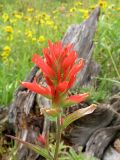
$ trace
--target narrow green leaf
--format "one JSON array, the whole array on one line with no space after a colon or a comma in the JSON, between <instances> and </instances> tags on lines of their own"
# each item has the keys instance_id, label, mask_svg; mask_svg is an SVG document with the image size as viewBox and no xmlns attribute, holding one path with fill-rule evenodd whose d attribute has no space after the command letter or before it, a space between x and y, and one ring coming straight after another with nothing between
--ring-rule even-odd
<instances>
[{"instance_id":1,"label":"narrow green leaf","mask_svg":"<svg viewBox=\"0 0 120 160\"><path fill-rule=\"evenodd\" d=\"M96 109L96 105L94 104L93 104L88 107L76 110L76 111L68 115L64 120L63 124L62 129L64 129L70 124L76 120L88 114L90 114Z\"/></svg>"},{"instance_id":2,"label":"narrow green leaf","mask_svg":"<svg viewBox=\"0 0 120 160\"><path fill-rule=\"evenodd\" d=\"M50 155L46 149L36 145L29 143L18 138L10 135L6 135L6 136L18 141L23 144L25 145L30 149L41 155L47 159L52 160L53 159Z\"/></svg>"}]
</instances>

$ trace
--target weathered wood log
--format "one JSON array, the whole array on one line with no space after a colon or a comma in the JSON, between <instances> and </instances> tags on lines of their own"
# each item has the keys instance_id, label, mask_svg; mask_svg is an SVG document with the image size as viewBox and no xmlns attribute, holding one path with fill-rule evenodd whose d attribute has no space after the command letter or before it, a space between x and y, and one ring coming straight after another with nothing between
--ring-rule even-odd
<instances>
[{"instance_id":1,"label":"weathered wood log","mask_svg":"<svg viewBox=\"0 0 120 160\"><path fill-rule=\"evenodd\" d=\"M92 78L98 74L100 69L100 66L92 60L93 49L94 47L93 40L96 29L99 16L100 12L100 8L98 7L93 11L88 19L81 24L75 25L70 26L67 31L65 35L62 40L63 44L64 45L68 43L69 43L73 44L75 52L76 50L78 54L79 59L80 58L86 59L85 60L85 62L86 64L83 70L78 74L77 78L76 83L75 83L73 88L77 87L81 85L88 84L92 83Z\"/></svg>"},{"instance_id":2,"label":"weathered wood log","mask_svg":"<svg viewBox=\"0 0 120 160\"><path fill-rule=\"evenodd\" d=\"M91 155L104 160L108 160L107 156L108 157L110 158L110 150L112 150L112 159L113 157L115 158L111 160L115 160L120 159L120 149L119 152L114 151L113 147L110 147L110 143L111 145L115 140L116 138L120 136L120 109L120 93L118 93L118 94L114 96L105 104L100 104L96 110L93 113L82 118L73 123L72 125L67 128L65 136L69 143L73 145L77 152L79 146L82 146L84 151L85 151ZM81 109L81 106L78 106L77 109L80 107ZM119 145L118 147L120 147L120 142Z\"/></svg>"},{"instance_id":3,"label":"weathered wood log","mask_svg":"<svg viewBox=\"0 0 120 160\"><path fill-rule=\"evenodd\" d=\"M118 110L114 109L111 109L112 104L106 105L102 106L99 106L97 110L92 114L85 117L75 122L66 129L66 135L64 135L64 139L67 139L69 143L71 143L75 148L83 145L83 150L89 152L99 158L103 158L106 149L111 143L119 134L120 129L119 126L119 121L120 123L119 117ZM15 129L14 131L15 135L24 140L33 143L37 143L36 138L39 133L44 134L49 130L50 125L48 121L45 120L43 115L41 115L40 110L41 107L46 107L50 106L50 102L46 98L39 96L32 92L20 86L17 90L15 94L14 100L9 109L9 124ZM74 88L85 85L93 85L92 78L98 74L100 69L99 65L95 63L92 59L92 55L94 46L93 44L93 40L97 25L100 10L98 6L91 14L89 18L79 25L74 25L70 26L68 30L62 40L62 44L64 45L68 43L72 43L75 51L77 51L79 56L77 57L81 58L81 57L85 59L85 66L81 73L79 73L75 84L73 88L74 93ZM22 145L18 145L18 160L41 160L42 158ZM44 83L44 79L41 73L36 66L32 70L28 76L25 81L33 82L32 81L37 74L37 81ZM84 107L80 104L72 107L73 111L77 107ZM106 136L106 142L104 138L105 138ZM71 112L71 109L68 111Z\"/></svg>"}]
</instances>

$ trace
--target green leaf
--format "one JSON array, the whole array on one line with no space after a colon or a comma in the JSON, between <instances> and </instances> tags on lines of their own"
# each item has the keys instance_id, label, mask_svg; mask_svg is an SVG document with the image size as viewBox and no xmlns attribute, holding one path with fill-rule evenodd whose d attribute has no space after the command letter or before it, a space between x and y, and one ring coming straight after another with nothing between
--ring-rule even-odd
<instances>
[{"instance_id":1,"label":"green leaf","mask_svg":"<svg viewBox=\"0 0 120 160\"><path fill-rule=\"evenodd\" d=\"M88 107L81 109L76 110L76 111L68 115L64 120L63 124L62 129L64 129L70 124L76 120L88 114L91 114L96 108L96 106L97 105L93 104Z\"/></svg>"},{"instance_id":2,"label":"green leaf","mask_svg":"<svg viewBox=\"0 0 120 160\"><path fill-rule=\"evenodd\" d=\"M10 135L6 135L6 136L18 141L23 144L25 145L30 149L34 151L38 154L39 154L49 160L52 160L53 159L46 149L36 145L29 143L18 138Z\"/></svg>"}]
</instances>

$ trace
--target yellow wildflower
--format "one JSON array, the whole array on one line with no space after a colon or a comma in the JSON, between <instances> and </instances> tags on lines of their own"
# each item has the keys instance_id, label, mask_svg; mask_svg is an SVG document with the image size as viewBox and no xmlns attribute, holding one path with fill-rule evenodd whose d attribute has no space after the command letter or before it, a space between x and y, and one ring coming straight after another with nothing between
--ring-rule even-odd
<instances>
[{"instance_id":1,"label":"yellow wildflower","mask_svg":"<svg viewBox=\"0 0 120 160\"><path fill-rule=\"evenodd\" d=\"M15 14L15 18L18 19L22 19L23 15L21 14Z\"/></svg>"},{"instance_id":2,"label":"yellow wildflower","mask_svg":"<svg viewBox=\"0 0 120 160\"><path fill-rule=\"evenodd\" d=\"M9 17L7 13L4 13L2 16L3 21L5 22L9 20Z\"/></svg>"},{"instance_id":3,"label":"yellow wildflower","mask_svg":"<svg viewBox=\"0 0 120 160\"><path fill-rule=\"evenodd\" d=\"M35 42L37 40L34 36L32 39L32 42Z\"/></svg>"},{"instance_id":4,"label":"yellow wildflower","mask_svg":"<svg viewBox=\"0 0 120 160\"><path fill-rule=\"evenodd\" d=\"M87 11L85 12L84 13L83 18L86 19L89 17L89 12Z\"/></svg>"},{"instance_id":5,"label":"yellow wildflower","mask_svg":"<svg viewBox=\"0 0 120 160\"><path fill-rule=\"evenodd\" d=\"M47 13L43 12L41 14L42 18L47 19L45 20L50 19L50 17Z\"/></svg>"},{"instance_id":6,"label":"yellow wildflower","mask_svg":"<svg viewBox=\"0 0 120 160\"><path fill-rule=\"evenodd\" d=\"M11 48L9 46L5 46L3 49L3 53L1 55L3 61L7 61L11 51Z\"/></svg>"},{"instance_id":7,"label":"yellow wildflower","mask_svg":"<svg viewBox=\"0 0 120 160\"><path fill-rule=\"evenodd\" d=\"M8 46L5 46L3 49L4 52L8 52L8 54L11 50L12 49Z\"/></svg>"},{"instance_id":8,"label":"yellow wildflower","mask_svg":"<svg viewBox=\"0 0 120 160\"><path fill-rule=\"evenodd\" d=\"M46 22L42 19L40 19L40 23L43 24Z\"/></svg>"},{"instance_id":9,"label":"yellow wildflower","mask_svg":"<svg viewBox=\"0 0 120 160\"><path fill-rule=\"evenodd\" d=\"M29 30L25 32L25 34L28 38L32 38L33 32Z\"/></svg>"},{"instance_id":10,"label":"yellow wildflower","mask_svg":"<svg viewBox=\"0 0 120 160\"><path fill-rule=\"evenodd\" d=\"M93 5L89 7L91 8L89 9L94 9L99 5Z\"/></svg>"},{"instance_id":11,"label":"yellow wildflower","mask_svg":"<svg viewBox=\"0 0 120 160\"><path fill-rule=\"evenodd\" d=\"M24 19L30 22L32 21L32 18L29 16L25 16Z\"/></svg>"},{"instance_id":12,"label":"yellow wildflower","mask_svg":"<svg viewBox=\"0 0 120 160\"><path fill-rule=\"evenodd\" d=\"M32 13L34 10L34 8L29 8L28 7L27 12Z\"/></svg>"},{"instance_id":13,"label":"yellow wildflower","mask_svg":"<svg viewBox=\"0 0 120 160\"><path fill-rule=\"evenodd\" d=\"M23 13L22 12L14 11L13 14L16 19L22 19L23 15Z\"/></svg>"},{"instance_id":14,"label":"yellow wildflower","mask_svg":"<svg viewBox=\"0 0 120 160\"><path fill-rule=\"evenodd\" d=\"M116 8L117 11L120 11L120 8Z\"/></svg>"},{"instance_id":15,"label":"yellow wildflower","mask_svg":"<svg viewBox=\"0 0 120 160\"><path fill-rule=\"evenodd\" d=\"M83 13L83 17L84 19L88 18L89 14L89 11L85 9L79 9L79 12Z\"/></svg>"},{"instance_id":16,"label":"yellow wildflower","mask_svg":"<svg viewBox=\"0 0 120 160\"><path fill-rule=\"evenodd\" d=\"M47 20L46 23L46 25L51 26L51 27L54 26L54 22L51 20Z\"/></svg>"},{"instance_id":17,"label":"yellow wildflower","mask_svg":"<svg viewBox=\"0 0 120 160\"><path fill-rule=\"evenodd\" d=\"M86 9L79 9L79 12L83 13L86 12Z\"/></svg>"},{"instance_id":18,"label":"yellow wildflower","mask_svg":"<svg viewBox=\"0 0 120 160\"><path fill-rule=\"evenodd\" d=\"M6 26L5 31L5 32L10 33L14 32L13 31L13 28L10 26Z\"/></svg>"},{"instance_id":19,"label":"yellow wildflower","mask_svg":"<svg viewBox=\"0 0 120 160\"><path fill-rule=\"evenodd\" d=\"M9 52L4 52L1 54L2 58L3 59L4 59L8 58L9 54Z\"/></svg>"},{"instance_id":20,"label":"yellow wildflower","mask_svg":"<svg viewBox=\"0 0 120 160\"><path fill-rule=\"evenodd\" d=\"M74 7L78 7L82 6L82 3L78 1L77 2L76 1L74 5L76 6Z\"/></svg>"},{"instance_id":21,"label":"yellow wildflower","mask_svg":"<svg viewBox=\"0 0 120 160\"><path fill-rule=\"evenodd\" d=\"M45 42L45 37L44 36L40 36L38 39L38 42L42 43Z\"/></svg>"},{"instance_id":22,"label":"yellow wildflower","mask_svg":"<svg viewBox=\"0 0 120 160\"><path fill-rule=\"evenodd\" d=\"M100 0L98 4L101 6L99 7L103 7L101 8L106 9L108 5L108 3L104 0Z\"/></svg>"},{"instance_id":23,"label":"yellow wildflower","mask_svg":"<svg viewBox=\"0 0 120 160\"><path fill-rule=\"evenodd\" d=\"M74 7L70 9L70 13L77 11L76 10L76 8Z\"/></svg>"}]
</instances>

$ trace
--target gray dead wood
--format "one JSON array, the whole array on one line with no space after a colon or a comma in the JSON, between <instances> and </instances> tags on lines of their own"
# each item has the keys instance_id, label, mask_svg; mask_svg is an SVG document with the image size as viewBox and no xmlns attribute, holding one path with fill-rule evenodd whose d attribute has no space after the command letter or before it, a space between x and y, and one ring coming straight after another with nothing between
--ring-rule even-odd
<instances>
[{"instance_id":1,"label":"gray dead wood","mask_svg":"<svg viewBox=\"0 0 120 160\"><path fill-rule=\"evenodd\" d=\"M100 159L107 160L108 160L108 156L110 160L111 159L110 156L114 159L111 160L116 160L120 159L120 148L119 150L120 145L118 146L119 152L115 152L117 151L110 146L113 145L115 140L119 137L120 137L120 91L118 94L112 97L111 98L108 102L104 104L100 104L97 108L93 113L82 118L73 123L72 125L67 128L65 135L65 139L74 147L76 151L79 151L79 146L82 146L84 151L88 153L92 156L94 156ZM82 107L79 105L78 105L77 109ZM112 155L111 153L112 151Z\"/></svg>"},{"instance_id":2,"label":"gray dead wood","mask_svg":"<svg viewBox=\"0 0 120 160\"><path fill-rule=\"evenodd\" d=\"M100 69L100 66L95 62L92 59L93 50L94 46L93 41L95 33L97 26L99 16L100 12L100 8L98 7L93 11L88 19L81 24L73 25L69 27L65 35L62 40L63 44L64 45L68 43L74 44L73 45L76 52L77 50L78 56L79 58L83 58L85 61L85 66L83 70L78 74L77 78L76 83L75 83L73 88L83 85L88 85L92 83L92 78L98 74Z\"/></svg>"}]
</instances>

